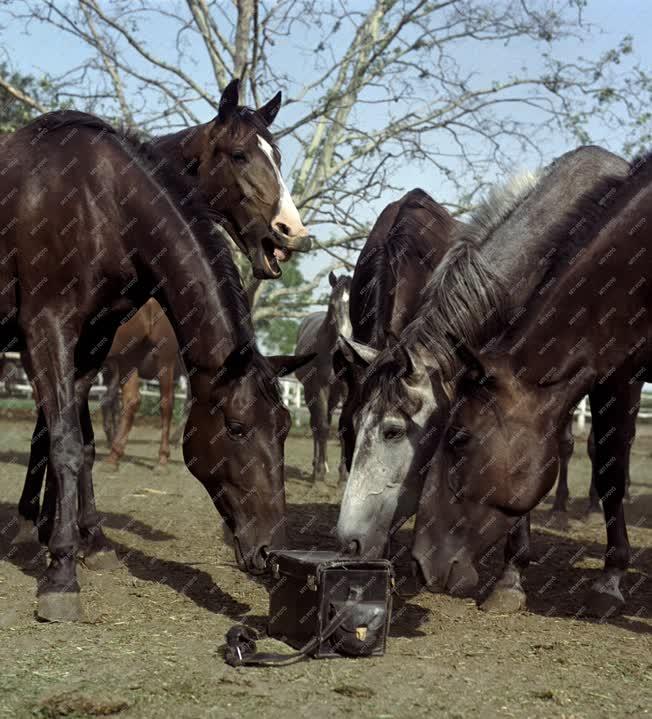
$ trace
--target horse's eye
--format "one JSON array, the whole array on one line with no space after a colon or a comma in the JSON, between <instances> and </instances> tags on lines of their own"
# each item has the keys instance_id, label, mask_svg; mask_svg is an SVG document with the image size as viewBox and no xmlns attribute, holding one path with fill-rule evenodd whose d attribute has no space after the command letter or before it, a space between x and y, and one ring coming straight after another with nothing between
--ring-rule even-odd
<instances>
[{"instance_id":1,"label":"horse's eye","mask_svg":"<svg viewBox=\"0 0 652 719\"><path fill-rule=\"evenodd\" d=\"M449 430L448 441L449 446L454 449L460 449L467 445L472 436L469 431L463 428L454 427Z\"/></svg>"},{"instance_id":2,"label":"horse's eye","mask_svg":"<svg viewBox=\"0 0 652 719\"><path fill-rule=\"evenodd\" d=\"M244 152L240 151L234 151L231 156L233 160L236 164L245 164L247 161L247 157Z\"/></svg>"},{"instance_id":3,"label":"horse's eye","mask_svg":"<svg viewBox=\"0 0 652 719\"><path fill-rule=\"evenodd\" d=\"M244 426L242 423L230 420L226 420L226 427L227 431L232 438L237 439L243 439L246 435L246 431Z\"/></svg>"},{"instance_id":4,"label":"horse's eye","mask_svg":"<svg viewBox=\"0 0 652 719\"><path fill-rule=\"evenodd\" d=\"M397 441L401 439L405 436L406 432L404 427L399 425L391 425L383 428L383 439L388 442Z\"/></svg>"}]
</instances>

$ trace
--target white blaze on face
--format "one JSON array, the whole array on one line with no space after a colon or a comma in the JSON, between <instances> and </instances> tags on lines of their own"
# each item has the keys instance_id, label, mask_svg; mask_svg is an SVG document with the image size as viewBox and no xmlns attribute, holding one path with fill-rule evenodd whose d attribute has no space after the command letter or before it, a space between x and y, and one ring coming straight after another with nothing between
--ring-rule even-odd
<instances>
[{"instance_id":1,"label":"white blaze on face","mask_svg":"<svg viewBox=\"0 0 652 719\"><path fill-rule=\"evenodd\" d=\"M352 338L352 325L350 319L349 307L350 293L347 291L343 291L341 298L341 302L345 309L345 311L342 315L340 322L339 333L347 338Z\"/></svg>"},{"instance_id":2,"label":"white blaze on face","mask_svg":"<svg viewBox=\"0 0 652 719\"><path fill-rule=\"evenodd\" d=\"M427 391L421 392L423 405L406 426L406 433L400 440L385 440L382 433L383 423L393 418L386 417L379 422L373 407L366 407L363 411L357 432L356 443L351 469L342 500L337 528L338 538L344 546L354 539L359 542L362 552L371 556L381 551L389 534L396 511L400 504L402 513L413 514L416 510L420 489L418 473L410 473L417 443L425 424L435 407L433 394ZM397 424L403 421L400 417L395 417Z\"/></svg>"},{"instance_id":3,"label":"white blaze on face","mask_svg":"<svg viewBox=\"0 0 652 719\"><path fill-rule=\"evenodd\" d=\"M302 222L298 211L287 188L274 158L272 147L263 137L257 135L258 141L258 145L268 158L271 164L279 184L280 192L278 211L271 223L272 228L283 235L287 235L291 237L302 237L307 235L308 233Z\"/></svg>"}]
</instances>

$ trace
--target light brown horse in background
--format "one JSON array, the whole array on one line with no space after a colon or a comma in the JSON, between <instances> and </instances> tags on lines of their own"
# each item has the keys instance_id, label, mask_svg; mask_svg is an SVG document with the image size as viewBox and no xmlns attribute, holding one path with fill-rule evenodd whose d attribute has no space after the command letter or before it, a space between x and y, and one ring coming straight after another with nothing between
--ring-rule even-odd
<instances>
[{"instance_id":1,"label":"light brown horse in background","mask_svg":"<svg viewBox=\"0 0 652 719\"><path fill-rule=\"evenodd\" d=\"M117 470L122 457L141 402L139 379L158 380L160 391L161 436L158 460L158 469L166 468L170 453L170 434L174 405L175 380L185 371L179 356L179 349L173 328L163 309L154 298L150 300L117 330L104 366L107 377L107 391L102 403L104 427L111 449L110 453L101 466L110 471ZM120 389L122 396L122 411L116 424L117 409Z\"/></svg>"}]
</instances>

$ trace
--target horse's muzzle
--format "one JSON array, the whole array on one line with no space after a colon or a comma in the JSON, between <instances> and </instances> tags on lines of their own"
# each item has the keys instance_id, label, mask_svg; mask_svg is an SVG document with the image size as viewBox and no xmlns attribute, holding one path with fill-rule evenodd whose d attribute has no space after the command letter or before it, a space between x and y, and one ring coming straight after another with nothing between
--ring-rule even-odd
<instances>
[{"instance_id":1,"label":"horse's muzzle","mask_svg":"<svg viewBox=\"0 0 652 719\"><path fill-rule=\"evenodd\" d=\"M305 235L289 236L274 230L273 235L274 242L279 248L289 250L293 252L309 252L312 248L312 236L307 234Z\"/></svg>"}]
</instances>

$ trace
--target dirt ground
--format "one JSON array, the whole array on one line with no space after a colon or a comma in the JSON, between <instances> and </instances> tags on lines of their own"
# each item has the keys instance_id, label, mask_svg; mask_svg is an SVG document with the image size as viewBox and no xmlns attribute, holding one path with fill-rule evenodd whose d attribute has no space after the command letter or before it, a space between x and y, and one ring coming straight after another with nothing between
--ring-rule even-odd
<instances>
[{"instance_id":1,"label":"dirt ground","mask_svg":"<svg viewBox=\"0 0 652 719\"><path fill-rule=\"evenodd\" d=\"M627 608L624 616L597 622L581 618L582 594L600 569L605 531L600 518L583 518L590 467L581 444L571 466L572 509L567 531L547 527L550 506L544 504L536 514L533 540L537 561L527 573L529 612L513 616L490 616L478 610L475 601L425 593L395 601L394 621L386 657L362 660L311 661L280 669L232 669L225 664L218 649L229 626L244 619L262 630L267 610L266 586L240 573L223 538L221 523L203 489L186 470L176 449L169 474L161 476L151 472L158 442L155 428L137 429L128 449L130 459L115 476L96 475L99 508L106 514L107 532L125 561L124 567L109 573L80 572L86 621L77 625L40 624L34 619L36 577L44 570L44 553L36 546L12 548L15 512L26 464L31 425L24 420L0 420L0 717L78 717L113 715L122 718L176 717L377 717L599 717L642 716L652 712L652 530L648 521L652 509L651 432L636 441L632 466L632 502L627 508L634 562L626 581ZM335 486L313 487L309 481L311 441L293 436L287 443L288 494L293 542L298 546L332 546L339 491ZM499 570L500 550L493 565L483 569L484 582ZM409 543L409 531L403 531L398 540Z\"/></svg>"}]
</instances>

